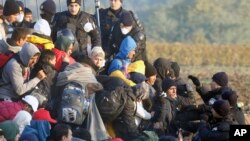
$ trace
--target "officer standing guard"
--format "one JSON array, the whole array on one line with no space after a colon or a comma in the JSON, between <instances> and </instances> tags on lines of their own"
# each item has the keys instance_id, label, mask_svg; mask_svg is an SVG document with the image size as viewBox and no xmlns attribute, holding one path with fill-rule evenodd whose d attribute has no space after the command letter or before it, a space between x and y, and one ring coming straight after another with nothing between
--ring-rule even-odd
<instances>
[{"instance_id":1,"label":"officer standing guard","mask_svg":"<svg viewBox=\"0 0 250 141\"><path fill-rule=\"evenodd\" d=\"M144 28L143 26L136 15L131 11L125 10L122 6L123 0L110 0L110 7L106 9L100 9L100 26L101 30L102 46L105 52L107 61L111 61L112 60L116 53L118 53L120 45L123 39L128 35L130 35L136 42L138 47L137 47L135 56L134 60L142 60L146 61L147 60L146 53L146 37L144 32ZM120 24L124 21L129 21L129 23L131 27L129 31L125 33L122 33L120 26ZM125 26L124 24L123 28L123 30Z\"/></svg>"},{"instance_id":2,"label":"officer standing guard","mask_svg":"<svg viewBox=\"0 0 250 141\"><path fill-rule=\"evenodd\" d=\"M68 10L62 12L56 13L52 23L53 26L52 35L53 40L55 41L57 36L57 32L61 30L66 28L70 29L76 38L79 44L79 53L78 57L87 55L87 46L91 45L92 47L97 46L101 46L101 41L100 34L97 28L95 23L95 19L89 14L85 12L80 10L81 4L81 0L67 0L67 2ZM81 58L76 58L76 60L77 60Z\"/></svg>"}]
</instances>

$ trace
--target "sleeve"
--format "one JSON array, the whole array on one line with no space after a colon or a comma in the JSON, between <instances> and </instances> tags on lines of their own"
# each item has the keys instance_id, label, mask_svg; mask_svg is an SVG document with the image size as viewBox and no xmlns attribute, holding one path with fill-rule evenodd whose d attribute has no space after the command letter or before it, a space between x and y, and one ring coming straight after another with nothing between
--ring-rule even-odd
<instances>
[{"instance_id":1,"label":"sleeve","mask_svg":"<svg viewBox=\"0 0 250 141\"><path fill-rule=\"evenodd\" d=\"M10 80L10 82L14 90L18 95L22 95L30 90L36 86L40 81L41 80L36 77L32 79L27 82L24 82L24 80L22 74L22 68L16 65L11 65L13 66L10 66L6 68L7 70L7 74Z\"/></svg>"},{"instance_id":2,"label":"sleeve","mask_svg":"<svg viewBox=\"0 0 250 141\"><path fill-rule=\"evenodd\" d=\"M130 86L135 86L136 84L132 81L126 78L124 74L119 70L115 70L117 71L113 71L110 75L110 76L115 77L117 77L125 81L126 84Z\"/></svg>"},{"instance_id":3,"label":"sleeve","mask_svg":"<svg viewBox=\"0 0 250 141\"><path fill-rule=\"evenodd\" d=\"M211 129L206 126L208 125L204 122L202 122L198 130L199 138L200 136L201 140L228 140L229 138L229 132L224 132L216 130L216 128L214 128L214 130Z\"/></svg>"},{"instance_id":4,"label":"sleeve","mask_svg":"<svg viewBox=\"0 0 250 141\"><path fill-rule=\"evenodd\" d=\"M151 119L151 114L146 111L143 106L142 102L136 102L137 107L136 110L136 115L141 118L147 120Z\"/></svg>"},{"instance_id":5,"label":"sleeve","mask_svg":"<svg viewBox=\"0 0 250 141\"><path fill-rule=\"evenodd\" d=\"M93 27L95 27L91 32L90 30L89 34L91 38L91 41L92 47L97 46L101 46L101 36L99 30L93 17L90 17L91 22L93 25Z\"/></svg>"}]
</instances>

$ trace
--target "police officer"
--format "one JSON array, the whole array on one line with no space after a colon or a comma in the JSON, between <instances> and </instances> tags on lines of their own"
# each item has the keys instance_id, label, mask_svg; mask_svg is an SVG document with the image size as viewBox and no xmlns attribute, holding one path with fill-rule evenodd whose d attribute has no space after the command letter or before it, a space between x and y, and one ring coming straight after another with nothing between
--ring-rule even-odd
<instances>
[{"instance_id":1,"label":"police officer","mask_svg":"<svg viewBox=\"0 0 250 141\"><path fill-rule=\"evenodd\" d=\"M113 56L119 51L119 47L121 43L122 40L128 35L129 35L136 41L137 45L136 53L134 59L135 60L147 60L145 46L146 48L146 39L143 27L139 20L134 14L132 11L128 11L122 8L122 0L110 0L110 7L106 9L100 9L100 23L102 42L102 46L104 50L106 55L106 59L111 60L112 60L112 56ZM127 18L125 19L130 22L129 25L120 24L123 18ZM130 30L125 32L127 34L123 34L121 28L125 29L126 31L126 26L131 26ZM132 23L131 25L131 21L132 19Z\"/></svg>"},{"instance_id":2,"label":"police officer","mask_svg":"<svg viewBox=\"0 0 250 141\"><path fill-rule=\"evenodd\" d=\"M90 43L92 47L95 46L101 46L101 41L100 34L97 28L93 17L89 14L80 10L81 4L81 0L67 0L68 11L64 11L59 13L56 13L52 23L53 27L52 32L52 36L53 40L56 40L57 32L62 29L67 28L71 30L76 38L79 44L79 51L80 55L87 55L87 47Z\"/></svg>"}]
</instances>

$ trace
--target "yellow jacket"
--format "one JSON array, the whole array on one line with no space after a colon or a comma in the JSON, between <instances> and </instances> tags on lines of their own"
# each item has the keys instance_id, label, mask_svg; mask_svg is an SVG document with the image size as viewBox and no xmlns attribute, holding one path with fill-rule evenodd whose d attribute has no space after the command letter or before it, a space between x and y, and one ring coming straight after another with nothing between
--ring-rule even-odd
<instances>
[{"instance_id":1,"label":"yellow jacket","mask_svg":"<svg viewBox=\"0 0 250 141\"><path fill-rule=\"evenodd\" d=\"M30 35L27 40L29 42L35 44L39 44L43 46L43 49L49 49L50 50L54 48L54 45L52 41L48 39L44 38L34 35Z\"/></svg>"}]
</instances>

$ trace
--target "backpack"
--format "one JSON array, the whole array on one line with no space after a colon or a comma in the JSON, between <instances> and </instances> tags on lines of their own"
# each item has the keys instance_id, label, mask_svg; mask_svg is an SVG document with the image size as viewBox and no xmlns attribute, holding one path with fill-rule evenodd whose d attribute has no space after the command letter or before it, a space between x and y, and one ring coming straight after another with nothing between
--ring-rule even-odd
<instances>
[{"instance_id":1,"label":"backpack","mask_svg":"<svg viewBox=\"0 0 250 141\"><path fill-rule=\"evenodd\" d=\"M62 98L60 103L59 116L58 114L59 121L61 121L65 123L69 123L78 125L82 125L82 124L86 117L89 111L90 99L87 95L87 90L85 86L79 82L68 82L70 83L66 84L63 90L62 94Z\"/></svg>"},{"instance_id":2,"label":"backpack","mask_svg":"<svg viewBox=\"0 0 250 141\"><path fill-rule=\"evenodd\" d=\"M125 103L126 105L127 98L127 94L124 89L124 87L117 87L116 89L110 92L111 91L106 91L104 90L96 92L95 98L97 107L98 107L99 112L104 122L110 122L116 119L120 114L123 110Z\"/></svg>"}]
</instances>

